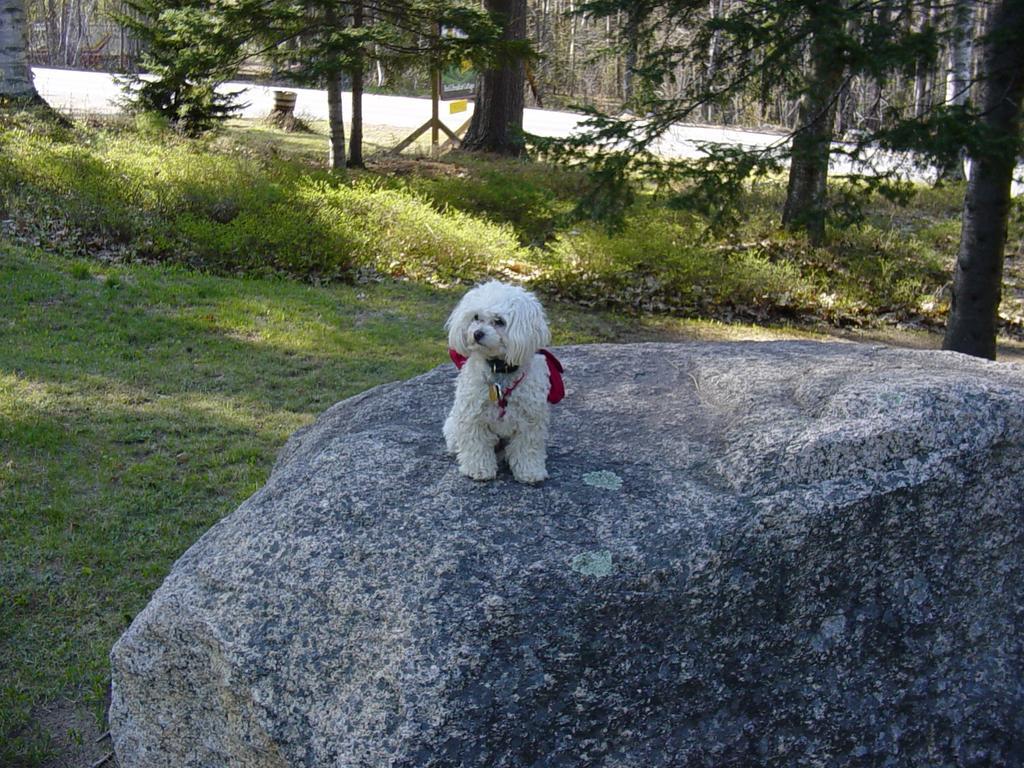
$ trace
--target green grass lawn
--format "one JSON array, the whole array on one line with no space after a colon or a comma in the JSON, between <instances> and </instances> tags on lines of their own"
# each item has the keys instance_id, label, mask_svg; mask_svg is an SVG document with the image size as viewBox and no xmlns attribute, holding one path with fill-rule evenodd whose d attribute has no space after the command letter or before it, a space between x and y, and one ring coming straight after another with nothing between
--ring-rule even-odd
<instances>
[{"instance_id":1,"label":"green grass lawn","mask_svg":"<svg viewBox=\"0 0 1024 768\"><path fill-rule=\"evenodd\" d=\"M287 436L334 402L379 383L411 376L445 360L442 324L452 296L409 284L319 288L283 281L231 280L162 267L103 267L0 245L0 640L0 764L28 760L46 745L40 734L32 732L33 708L61 694L89 702L99 715L106 686L108 648L160 582L172 562L213 522L263 484L275 454Z\"/></svg>"}]
</instances>

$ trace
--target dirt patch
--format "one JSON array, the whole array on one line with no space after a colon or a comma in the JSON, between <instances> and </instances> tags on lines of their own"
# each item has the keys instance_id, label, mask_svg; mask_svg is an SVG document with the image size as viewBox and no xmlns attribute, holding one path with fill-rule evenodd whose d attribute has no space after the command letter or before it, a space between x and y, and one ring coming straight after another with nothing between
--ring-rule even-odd
<instances>
[{"instance_id":1,"label":"dirt patch","mask_svg":"<svg viewBox=\"0 0 1024 768\"><path fill-rule=\"evenodd\" d=\"M43 768L117 768L117 762L112 753L112 747L108 736L100 728L92 711L81 703L62 698L41 707L35 713L35 722L50 735L53 754L42 764ZM106 761L97 766L105 757Z\"/></svg>"},{"instance_id":2,"label":"dirt patch","mask_svg":"<svg viewBox=\"0 0 1024 768\"><path fill-rule=\"evenodd\" d=\"M450 177L466 178L469 174L465 167L452 163L415 157L410 158L399 156L380 154L366 160L367 170L384 175L399 176L413 176L429 178Z\"/></svg>"},{"instance_id":3,"label":"dirt patch","mask_svg":"<svg viewBox=\"0 0 1024 768\"><path fill-rule=\"evenodd\" d=\"M851 331L835 330L828 333L828 337L844 340L869 343L880 343L900 348L941 350L943 337L940 333L894 329L876 329ZM1024 365L1024 341L1000 336L997 340L997 361L1006 362Z\"/></svg>"}]
</instances>

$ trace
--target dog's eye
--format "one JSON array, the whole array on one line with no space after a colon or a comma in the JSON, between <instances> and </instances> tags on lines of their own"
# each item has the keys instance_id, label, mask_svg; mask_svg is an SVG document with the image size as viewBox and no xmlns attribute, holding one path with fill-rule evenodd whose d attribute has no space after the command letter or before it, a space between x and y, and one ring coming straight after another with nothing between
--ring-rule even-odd
<instances>
[{"instance_id":1,"label":"dog's eye","mask_svg":"<svg viewBox=\"0 0 1024 768\"><path fill-rule=\"evenodd\" d=\"M473 315L473 319L474 321L479 322L480 319L478 314Z\"/></svg>"},{"instance_id":2,"label":"dog's eye","mask_svg":"<svg viewBox=\"0 0 1024 768\"><path fill-rule=\"evenodd\" d=\"M504 319L500 317L496 317L493 322L493 325L497 327L504 327L506 323Z\"/></svg>"}]
</instances>

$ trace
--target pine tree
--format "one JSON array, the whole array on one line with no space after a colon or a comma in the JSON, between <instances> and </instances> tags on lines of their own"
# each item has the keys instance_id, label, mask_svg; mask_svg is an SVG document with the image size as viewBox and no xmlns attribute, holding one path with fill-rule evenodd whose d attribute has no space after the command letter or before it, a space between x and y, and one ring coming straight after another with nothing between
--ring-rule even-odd
<instances>
[{"instance_id":1,"label":"pine tree","mask_svg":"<svg viewBox=\"0 0 1024 768\"><path fill-rule=\"evenodd\" d=\"M523 124L525 74L525 59L521 56L509 55L497 61L485 70L479 81L474 113L462 145L462 149L515 156L521 155L525 148ZM485 8L499 23L503 31L503 40L512 44L524 42L526 32L526 0L485 0Z\"/></svg>"},{"instance_id":2,"label":"pine tree","mask_svg":"<svg viewBox=\"0 0 1024 768\"><path fill-rule=\"evenodd\" d=\"M360 168L364 167L362 139L363 134L362 107L362 101L364 86L365 63L366 59L364 46L358 46L353 56L350 71L352 87L351 130L348 166ZM363 28L365 19L365 0L352 0L352 29L358 35Z\"/></svg>"},{"instance_id":3,"label":"pine tree","mask_svg":"<svg viewBox=\"0 0 1024 768\"><path fill-rule=\"evenodd\" d=\"M141 64L145 74L123 77L127 105L133 110L161 115L185 134L197 136L240 110L237 94L218 92L219 86L236 74L243 45L250 36L252 19L245 4L225 4L202 2L198 0L126 0L125 5L134 13L118 15L118 19L142 44Z\"/></svg>"},{"instance_id":4,"label":"pine tree","mask_svg":"<svg viewBox=\"0 0 1024 768\"><path fill-rule=\"evenodd\" d=\"M809 60L801 87L798 112L798 127L791 136L790 163L786 198L782 216L782 224L790 229L806 231L811 244L819 244L824 240L827 198L827 180L839 95L849 65L843 49L848 45L844 27L850 23L842 2L809 4L806 9Z\"/></svg>"},{"instance_id":5,"label":"pine tree","mask_svg":"<svg viewBox=\"0 0 1024 768\"><path fill-rule=\"evenodd\" d=\"M789 180L782 221L789 228L806 231L811 242L821 242L826 229L828 165L834 151L835 117L844 86L856 75L883 82L890 72L912 69L938 55L933 29L891 23L869 3L847 0L824 3L817 0L752 0L718 5L702 0L667 0L639 3L622 0L591 0L581 5L579 12L600 18L629 13L630 36L652 41L636 52L634 97L624 118L594 113L589 123L590 131L567 142L540 141L537 145L557 158L588 164L594 169L594 185L587 199L601 212L614 214L631 197L631 182L689 179L691 185L678 196L676 202L713 216L713 223L727 224L733 195L745 179L772 172L789 162ZM658 141L677 125L725 108L735 99L748 99L751 92L764 95L777 92L799 100L798 119L789 139L766 150L745 150L708 144L704 160L690 163L666 162L653 151ZM673 79L681 66L704 61L711 50L717 55L713 65L704 68L705 76L678 83ZM687 29L689 34L683 39L657 34L658 29ZM852 150L856 159L864 159L863 145ZM905 11L917 0L904 0Z\"/></svg>"}]
</instances>

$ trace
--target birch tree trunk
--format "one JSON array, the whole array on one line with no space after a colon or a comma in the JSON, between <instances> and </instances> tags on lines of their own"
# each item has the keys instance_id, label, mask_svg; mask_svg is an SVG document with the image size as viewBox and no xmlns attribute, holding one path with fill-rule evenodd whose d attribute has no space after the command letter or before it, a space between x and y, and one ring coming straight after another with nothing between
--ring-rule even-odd
<instances>
[{"instance_id":1,"label":"birch tree trunk","mask_svg":"<svg viewBox=\"0 0 1024 768\"><path fill-rule=\"evenodd\" d=\"M0 103L15 102L30 104L43 104L42 100L35 89L27 58L27 41L25 19L25 9L23 0L0 0Z\"/></svg>"},{"instance_id":2,"label":"birch tree trunk","mask_svg":"<svg viewBox=\"0 0 1024 768\"><path fill-rule=\"evenodd\" d=\"M1021 106L1024 99L1024 29L1024 0L1000 0L992 5L982 45L979 76L982 114L980 120L983 143L971 152L972 170L964 201L960 246L954 271L952 297L943 348L995 360L998 309L1001 300L1002 272L1013 174L1021 144Z\"/></svg>"},{"instance_id":3,"label":"birch tree trunk","mask_svg":"<svg viewBox=\"0 0 1024 768\"><path fill-rule=\"evenodd\" d=\"M704 78L707 89L712 88L717 74L718 64L718 52L721 34L717 29L710 36L704 68ZM708 7L709 18L716 19L721 15L722 7L722 0L710 0ZM705 122L711 123L714 118L714 106L710 101L702 107Z\"/></svg>"},{"instance_id":4,"label":"birch tree trunk","mask_svg":"<svg viewBox=\"0 0 1024 768\"><path fill-rule=\"evenodd\" d=\"M963 104L968 100L971 79L971 64L975 15L975 0L955 0L954 5L949 56L949 65L946 84L946 103Z\"/></svg>"},{"instance_id":5,"label":"birch tree trunk","mask_svg":"<svg viewBox=\"0 0 1024 768\"><path fill-rule=\"evenodd\" d=\"M569 93L570 97L575 97L576 93L576 71L577 65L576 58L577 48L576 50L577 18L574 3L570 0L569 5L570 29L569 52Z\"/></svg>"},{"instance_id":6,"label":"birch tree trunk","mask_svg":"<svg viewBox=\"0 0 1024 768\"><path fill-rule=\"evenodd\" d=\"M971 82L971 67L973 43L975 0L954 0L951 36L948 55L948 67L946 79L946 103L953 105L964 105L968 100ZM963 166L964 153L962 150L957 161L940 170L940 177L953 181L962 181L965 177Z\"/></svg>"}]
</instances>

